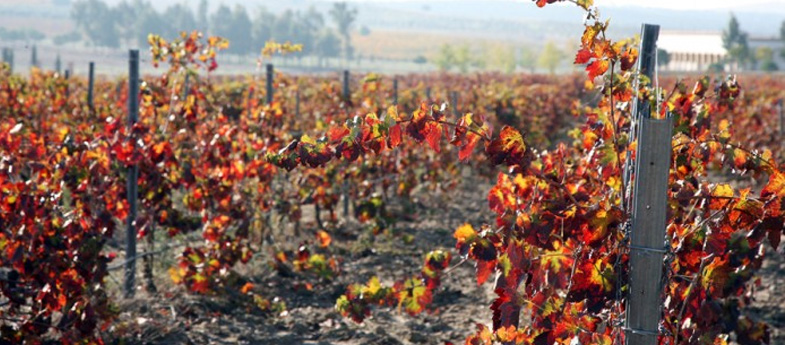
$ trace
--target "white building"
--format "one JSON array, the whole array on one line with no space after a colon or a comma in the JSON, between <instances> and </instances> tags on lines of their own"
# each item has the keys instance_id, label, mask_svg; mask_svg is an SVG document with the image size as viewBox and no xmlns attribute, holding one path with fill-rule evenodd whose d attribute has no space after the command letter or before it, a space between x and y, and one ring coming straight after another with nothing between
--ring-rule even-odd
<instances>
[{"instance_id":1,"label":"white building","mask_svg":"<svg viewBox=\"0 0 785 345\"><path fill-rule=\"evenodd\" d=\"M723 46L722 37L722 33L714 32L689 32L663 31L660 35L657 42L658 48L662 49L668 52L670 59L669 63L661 67L663 70L672 71L705 71L711 64L722 62L727 56L727 51Z\"/></svg>"},{"instance_id":2,"label":"white building","mask_svg":"<svg viewBox=\"0 0 785 345\"><path fill-rule=\"evenodd\" d=\"M660 35L657 43L659 48L668 52L670 59L669 64L660 67L664 71L701 72L707 70L713 63L721 63L727 59L727 52L723 45L722 32L697 32L675 31L663 31ZM775 38L763 38L753 37L748 39L750 55L755 56L758 49L762 47L770 47L773 53L773 60L781 71L785 70L785 60L780 53L785 47L785 42ZM733 70L738 70L738 66L732 66ZM731 66L726 66L727 71Z\"/></svg>"}]
</instances>

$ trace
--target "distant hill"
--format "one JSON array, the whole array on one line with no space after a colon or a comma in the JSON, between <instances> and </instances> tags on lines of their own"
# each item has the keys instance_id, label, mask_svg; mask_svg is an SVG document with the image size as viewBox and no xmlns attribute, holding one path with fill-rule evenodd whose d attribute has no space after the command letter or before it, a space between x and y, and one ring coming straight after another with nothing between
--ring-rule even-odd
<instances>
[{"instance_id":1,"label":"distant hill","mask_svg":"<svg viewBox=\"0 0 785 345\"><path fill-rule=\"evenodd\" d=\"M357 5L360 10L359 24L382 29L421 30L433 32L450 32L461 31L482 36L493 35L525 40L528 35L543 36L543 30L550 34L574 37L572 30L581 27L577 24L583 15L573 4L562 4L539 10L532 1L492 0L381 0L366 1L349 0ZM720 31L727 25L730 12L729 8L681 11L640 6L609 6L600 8L604 16L610 17L617 33L636 33L642 22L656 23L669 30ZM781 23L785 18L785 6L780 2L747 4L743 1L736 1L733 6L742 28L753 36L776 36ZM253 13L255 7L264 7L274 12L279 12L288 9L307 9L310 5L325 10L331 5L329 0L223 0L209 2L212 9L216 8L222 3L228 5L243 4ZM177 3L185 3L196 7L199 0L155 0L154 5L162 8ZM121 0L108 0L110 4ZM526 32L537 29L542 32ZM572 24L565 27L565 23Z\"/></svg>"}]
</instances>

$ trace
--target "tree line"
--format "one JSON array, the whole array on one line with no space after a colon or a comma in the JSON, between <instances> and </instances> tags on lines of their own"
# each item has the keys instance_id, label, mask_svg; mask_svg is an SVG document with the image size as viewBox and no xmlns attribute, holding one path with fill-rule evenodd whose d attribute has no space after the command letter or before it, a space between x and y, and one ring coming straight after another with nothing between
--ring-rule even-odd
<instances>
[{"instance_id":1,"label":"tree line","mask_svg":"<svg viewBox=\"0 0 785 345\"><path fill-rule=\"evenodd\" d=\"M197 30L212 35L220 36L230 40L229 53L241 55L257 53L267 40L286 41L303 44L303 51L295 55L328 58L343 57L351 60L355 54L351 43L351 33L357 17L357 10L344 3L335 3L326 15L312 7L304 11L287 10L277 15L263 8L250 11L240 4L230 7L222 4L210 14L207 0L201 0L195 10L184 4L175 4L159 12L146 0L125 0L112 7L100 0L80 0L73 3L71 14L77 28L89 43L95 46L115 48L136 45L142 47L146 45L148 34L154 33L166 38L173 38L181 32Z\"/></svg>"}]
</instances>

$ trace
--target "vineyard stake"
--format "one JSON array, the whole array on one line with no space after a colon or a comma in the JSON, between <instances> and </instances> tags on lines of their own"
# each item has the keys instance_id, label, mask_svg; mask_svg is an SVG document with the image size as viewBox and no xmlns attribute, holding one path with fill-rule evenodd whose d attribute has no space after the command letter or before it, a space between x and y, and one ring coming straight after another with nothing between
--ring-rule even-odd
<instances>
[{"instance_id":1,"label":"vineyard stake","mask_svg":"<svg viewBox=\"0 0 785 345\"><path fill-rule=\"evenodd\" d=\"M67 82L70 78L70 73L71 73L70 69L67 68L65 71L64 76L65 81L66 79L65 88L65 94L66 98L70 96L70 90L68 82Z\"/></svg>"},{"instance_id":2,"label":"vineyard stake","mask_svg":"<svg viewBox=\"0 0 785 345\"><path fill-rule=\"evenodd\" d=\"M344 101L348 103L348 102L350 98L350 92L349 85L350 73L348 70L344 70L343 77L343 95Z\"/></svg>"},{"instance_id":3,"label":"vineyard stake","mask_svg":"<svg viewBox=\"0 0 785 345\"><path fill-rule=\"evenodd\" d=\"M253 87L249 88L248 95L246 101L247 119L251 119L253 115L253 103L252 103L254 95L254 90L255 90Z\"/></svg>"},{"instance_id":4,"label":"vineyard stake","mask_svg":"<svg viewBox=\"0 0 785 345\"><path fill-rule=\"evenodd\" d=\"M272 64L267 64L266 67L266 102L268 105L272 104L273 100L273 95L274 91L273 87L274 69Z\"/></svg>"},{"instance_id":5,"label":"vineyard stake","mask_svg":"<svg viewBox=\"0 0 785 345\"><path fill-rule=\"evenodd\" d=\"M189 79L190 75L187 71L184 79L183 86L181 100L181 101L185 101L189 93Z\"/></svg>"},{"instance_id":6,"label":"vineyard stake","mask_svg":"<svg viewBox=\"0 0 785 345\"><path fill-rule=\"evenodd\" d=\"M93 61L89 62L88 75L88 88L87 101L88 105L91 110L94 108L93 97L94 99L94 68L95 64Z\"/></svg>"},{"instance_id":7,"label":"vineyard stake","mask_svg":"<svg viewBox=\"0 0 785 345\"><path fill-rule=\"evenodd\" d=\"M127 225L126 234L126 257L133 258L136 256L136 234L135 223L137 210L138 178L138 166L135 164L128 168L127 189L127 200L129 204L129 213L126 221ZM130 50L129 53L128 108L128 130L131 131L138 119L139 69L139 50ZM126 263L125 276L125 298L131 298L134 296L136 260L130 260Z\"/></svg>"},{"instance_id":8,"label":"vineyard stake","mask_svg":"<svg viewBox=\"0 0 785 345\"><path fill-rule=\"evenodd\" d=\"M638 140L632 212L632 227L630 232L629 277L629 293L626 310L625 331L626 345L656 345L659 333L658 328L661 317L661 298L663 263L665 252L665 232L667 224L667 193L671 156L671 144L673 125L670 115L665 119L652 119L649 101L641 101L634 116L638 119ZM659 25L643 24L642 29L642 39L640 52L639 71L652 79L655 67L656 42L659 32Z\"/></svg>"}]
</instances>

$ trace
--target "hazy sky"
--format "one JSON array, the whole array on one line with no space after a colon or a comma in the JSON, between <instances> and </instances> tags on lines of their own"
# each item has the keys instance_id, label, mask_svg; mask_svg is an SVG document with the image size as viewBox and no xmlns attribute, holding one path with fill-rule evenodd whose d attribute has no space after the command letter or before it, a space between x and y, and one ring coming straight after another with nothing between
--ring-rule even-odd
<instances>
[{"instance_id":1,"label":"hazy sky","mask_svg":"<svg viewBox=\"0 0 785 345\"><path fill-rule=\"evenodd\" d=\"M608 6L635 6L656 8L679 9L718 9L741 10L751 10L764 11L785 12L785 0L595 0L595 4L601 8ZM409 0L355 0L353 1L370 2L407 1ZM533 2L530 0L509 0L520 2ZM338 1L336 0L320 0L323 1ZM477 0L478 2L483 0Z\"/></svg>"},{"instance_id":2,"label":"hazy sky","mask_svg":"<svg viewBox=\"0 0 785 345\"><path fill-rule=\"evenodd\" d=\"M737 9L763 9L768 8L772 9L785 10L785 0L650 0L646 1L642 0L595 0L595 4L601 7L619 5L619 6L632 5L646 7L677 9L714 9L718 8Z\"/></svg>"}]
</instances>

